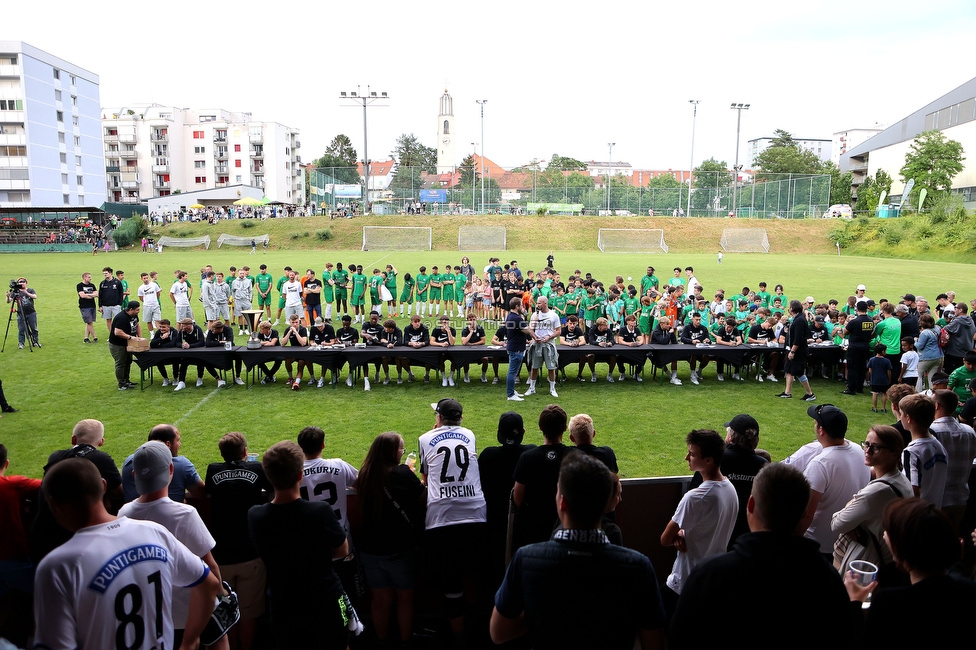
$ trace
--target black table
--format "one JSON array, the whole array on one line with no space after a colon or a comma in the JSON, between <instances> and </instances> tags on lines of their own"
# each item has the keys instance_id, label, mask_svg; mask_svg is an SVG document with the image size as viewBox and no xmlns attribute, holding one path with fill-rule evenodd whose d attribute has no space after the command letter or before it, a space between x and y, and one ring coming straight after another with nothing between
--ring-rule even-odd
<instances>
[{"instance_id":1,"label":"black table","mask_svg":"<svg viewBox=\"0 0 976 650\"><path fill-rule=\"evenodd\" d=\"M134 359L140 370L140 388L144 390L146 386L146 376L148 372L150 386L154 383L154 375L153 370L156 366L168 364L179 364L186 362L205 365L221 371L232 370L236 351L242 349L237 346L228 351L223 347L201 347L184 349L179 347L162 347L134 353Z\"/></svg>"}]
</instances>

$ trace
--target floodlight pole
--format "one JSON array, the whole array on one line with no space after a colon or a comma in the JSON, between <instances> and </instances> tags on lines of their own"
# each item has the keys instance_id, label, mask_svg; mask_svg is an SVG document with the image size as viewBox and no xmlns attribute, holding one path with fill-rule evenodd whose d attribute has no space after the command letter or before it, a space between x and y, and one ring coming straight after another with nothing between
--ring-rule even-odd
<instances>
[{"instance_id":1,"label":"floodlight pole","mask_svg":"<svg viewBox=\"0 0 976 650\"><path fill-rule=\"evenodd\" d=\"M484 158L484 105L488 102L487 98L482 100L476 100L476 103L480 105L481 121L481 143L482 151L480 159L481 165L481 209L483 214L485 210L485 181Z\"/></svg>"},{"instance_id":2,"label":"floodlight pole","mask_svg":"<svg viewBox=\"0 0 976 650\"><path fill-rule=\"evenodd\" d=\"M609 154L608 164L607 181L607 210L610 214L611 185L612 163L612 149L614 145L615 147L615 142L608 142Z\"/></svg>"},{"instance_id":3,"label":"floodlight pole","mask_svg":"<svg viewBox=\"0 0 976 650\"><path fill-rule=\"evenodd\" d=\"M733 179L734 181L732 203L732 215L737 217L737 201L738 175L741 170L739 163L739 143L742 111L750 109L750 104L736 103L732 103L730 109L738 111L737 120L736 147L735 156L735 162L733 170Z\"/></svg>"},{"instance_id":4,"label":"floodlight pole","mask_svg":"<svg viewBox=\"0 0 976 650\"><path fill-rule=\"evenodd\" d=\"M695 133L697 110L697 106L701 101L692 99L688 101L693 105L693 122L691 144L691 155L689 171L689 180L686 216L690 218L691 216L691 192L693 180L694 160L694 149Z\"/></svg>"},{"instance_id":5,"label":"floodlight pole","mask_svg":"<svg viewBox=\"0 0 976 650\"><path fill-rule=\"evenodd\" d=\"M379 93L371 90L369 85L367 85L367 92L364 96L359 92L362 86L357 86L357 91L340 92L340 99L349 100L354 100L358 106L360 102L363 109L363 123L364 137L363 158L364 180L364 215L366 214L370 204L369 197L369 176L370 178L368 150L367 106L377 101L389 99L388 93L384 91Z\"/></svg>"}]
</instances>

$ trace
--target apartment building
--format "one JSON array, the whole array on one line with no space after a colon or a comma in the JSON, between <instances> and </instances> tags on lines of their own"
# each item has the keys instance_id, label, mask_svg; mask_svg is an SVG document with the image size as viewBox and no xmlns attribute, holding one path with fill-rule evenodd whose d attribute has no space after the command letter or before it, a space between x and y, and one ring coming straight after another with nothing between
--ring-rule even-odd
<instances>
[{"instance_id":1,"label":"apartment building","mask_svg":"<svg viewBox=\"0 0 976 650\"><path fill-rule=\"evenodd\" d=\"M148 104L102 109L102 135L106 165L106 184L109 201L134 204L144 199L169 195L177 191L186 192L245 184L261 188L270 200L293 204L304 204L304 176L301 164L299 130L273 122L254 121L249 112L234 112L221 109L194 109Z\"/></svg>"},{"instance_id":2,"label":"apartment building","mask_svg":"<svg viewBox=\"0 0 976 650\"><path fill-rule=\"evenodd\" d=\"M0 207L35 207L100 206L106 199L106 176L102 153L98 75L28 44L18 41L0 41Z\"/></svg>"}]
</instances>

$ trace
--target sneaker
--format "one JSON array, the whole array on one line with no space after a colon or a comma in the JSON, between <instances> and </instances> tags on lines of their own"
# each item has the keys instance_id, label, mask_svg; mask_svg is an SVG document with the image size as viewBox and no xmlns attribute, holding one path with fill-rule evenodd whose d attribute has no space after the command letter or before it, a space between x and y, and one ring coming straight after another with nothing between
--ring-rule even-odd
<instances>
[{"instance_id":1,"label":"sneaker","mask_svg":"<svg viewBox=\"0 0 976 650\"><path fill-rule=\"evenodd\" d=\"M183 390L186 386L185 382L181 381L179 381L176 385L174 389L174 392L178 391Z\"/></svg>"},{"instance_id":2,"label":"sneaker","mask_svg":"<svg viewBox=\"0 0 976 650\"><path fill-rule=\"evenodd\" d=\"M593 383L597 382L597 377L594 375L592 375L591 378L591 382ZM612 381L612 378L609 380Z\"/></svg>"},{"instance_id":3,"label":"sneaker","mask_svg":"<svg viewBox=\"0 0 976 650\"><path fill-rule=\"evenodd\" d=\"M263 385L265 385L270 382L270 378L266 376L265 377L261 379L260 383Z\"/></svg>"},{"instance_id":4,"label":"sneaker","mask_svg":"<svg viewBox=\"0 0 976 650\"><path fill-rule=\"evenodd\" d=\"M581 375L578 376L578 381L581 382L585 382L585 378Z\"/></svg>"},{"instance_id":5,"label":"sneaker","mask_svg":"<svg viewBox=\"0 0 976 650\"><path fill-rule=\"evenodd\" d=\"M682 385L682 381L675 376L671 378L670 383L674 385Z\"/></svg>"},{"instance_id":6,"label":"sneaker","mask_svg":"<svg viewBox=\"0 0 976 650\"><path fill-rule=\"evenodd\" d=\"M791 393L782 392L778 394L777 393L776 397L787 399L793 398Z\"/></svg>"},{"instance_id":7,"label":"sneaker","mask_svg":"<svg viewBox=\"0 0 976 650\"><path fill-rule=\"evenodd\" d=\"M520 384L520 378L518 377L516 377L514 381L515 384Z\"/></svg>"},{"instance_id":8,"label":"sneaker","mask_svg":"<svg viewBox=\"0 0 976 650\"><path fill-rule=\"evenodd\" d=\"M804 401L815 401L816 397L814 393L808 393L810 394L805 394L801 399Z\"/></svg>"},{"instance_id":9,"label":"sneaker","mask_svg":"<svg viewBox=\"0 0 976 650\"><path fill-rule=\"evenodd\" d=\"M96 337L93 338L93 343L97 343L98 342L98 338Z\"/></svg>"},{"instance_id":10,"label":"sneaker","mask_svg":"<svg viewBox=\"0 0 976 650\"><path fill-rule=\"evenodd\" d=\"M274 327L278 325L279 323L279 319L274 319L276 320L272 323L272 327Z\"/></svg>"},{"instance_id":11,"label":"sneaker","mask_svg":"<svg viewBox=\"0 0 976 650\"><path fill-rule=\"evenodd\" d=\"M487 377L486 375L482 375L481 380L482 383L486 383L488 382Z\"/></svg>"},{"instance_id":12,"label":"sneaker","mask_svg":"<svg viewBox=\"0 0 976 650\"><path fill-rule=\"evenodd\" d=\"M311 387L316 384L316 380L317 381L313 376L307 383L307 386Z\"/></svg>"},{"instance_id":13,"label":"sneaker","mask_svg":"<svg viewBox=\"0 0 976 650\"><path fill-rule=\"evenodd\" d=\"M528 396L533 395L536 393L535 388L534 386L530 386L523 394L523 396L527 397Z\"/></svg>"},{"instance_id":14,"label":"sneaker","mask_svg":"<svg viewBox=\"0 0 976 650\"><path fill-rule=\"evenodd\" d=\"M877 408L873 408L870 410L874 413L878 413L878 409Z\"/></svg>"},{"instance_id":15,"label":"sneaker","mask_svg":"<svg viewBox=\"0 0 976 650\"><path fill-rule=\"evenodd\" d=\"M442 378L442 387L447 387L448 385L448 379L447 375L444 375Z\"/></svg>"},{"instance_id":16,"label":"sneaker","mask_svg":"<svg viewBox=\"0 0 976 650\"><path fill-rule=\"evenodd\" d=\"M285 381L285 385L288 387L291 387L294 382L294 378L290 377Z\"/></svg>"},{"instance_id":17,"label":"sneaker","mask_svg":"<svg viewBox=\"0 0 976 650\"><path fill-rule=\"evenodd\" d=\"M556 388L551 388L550 391L550 395L555 398L558 398L558 395L555 389Z\"/></svg>"},{"instance_id":18,"label":"sneaker","mask_svg":"<svg viewBox=\"0 0 976 650\"><path fill-rule=\"evenodd\" d=\"M778 379L772 374L770 374L766 376L766 379L772 382L778 382Z\"/></svg>"},{"instance_id":19,"label":"sneaker","mask_svg":"<svg viewBox=\"0 0 976 650\"><path fill-rule=\"evenodd\" d=\"M410 372L408 374L408 382L410 382L412 383L415 379L414 373Z\"/></svg>"},{"instance_id":20,"label":"sneaker","mask_svg":"<svg viewBox=\"0 0 976 650\"><path fill-rule=\"evenodd\" d=\"M642 375L638 374L635 378L637 382L641 383L642 381L643 383L643 379Z\"/></svg>"},{"instance_id":21,"label":"sneaker","mask_svg":"<svg viewBox=\"0 0 976 650\"><path fill-rule=\"evenodd\" d=\"M351 387L353 386L352 377L350 376L351 377L347 377L346 384L347 386Z\"/></svg>"},{"instance_id":22,"label":"sneaker","mask_svg":"<svg viewBox=\"0 0 976 650\"><path fill-rule=\"evenodd\" d=\"M291 390L296 391L300 390L301 386L301 382L296 380L291 383Z\"/></svg>"},{"instance_id":23,"label":"sneaker","mask_svg":"<svg viewBox=\"0 0 976 650\"><path fill-rule=\"evenodd\" d=\"M691 383L695 385L699 385L699 381L696 374L693 373L690 379Z\"/></svg>"},{"instance_id":24,"label":"sneaker","mask_svg":"<svg viewBox=\"0 0 976 650\"><path fill-rule=\"evenodd\" d=\"M430 383L430 379L428 374L427 376L424 377L423 382L424 384L428 384ZM444 384L445 386L447 385L445 384Z\"/></svg>"},{"instance_id":25,"label":"sneaker","mask_svg":"<svg viewBox=\"0 0 976 650\"><path fill-rule=\"evenodd\" d=\"M389 376L386 376L383 381L383 385L389 385L390 381L391 381Z\"/></svg>"},{"instance_id":26,"label":"sneaker","mask_svg":"<svg viewBox=\"0 0 976 650\"><path fill-rule=\"evenodd\" d=\"M82 341L86 344L89 344L91 342L89 338L86 338Z\"/></svg>"},{"instance_id":27,"label":"sneaker","mask_svg":"<svg viewBox=\"0 0 976 650\"><path fill-rule=\"evenodd\" d=\"M524 401L523 397L521 397L517 392L512 395L507 397L508 402L509 401Z\"/></svg>"},{"instance_id":28,"label":"sneaker","mask_svg":"<svg viewBox=\"0 0 976 650\"><path fill-rule=\"evenodd\" d=\"M625 380L625 375L621 374L618 374L618 376L617 381L622 382Z\"/></svg>"},{"instance_id":29,"label":"sneaker","mask_svg":"<svg viewBox=\"0 0 976 650\"><path fill-rule=\"evenodd\" d=\"M763 383L764 382L764 378L762 374L761 373L757 375L757 380L759 383Z\"/></svg>"},{"instance_id":30,"label":"sneaker","mask_svg":"<svg viewBox=\"0 0 976 650\"><path fill-rule=\"evenodd\" d=\"M323 388L324 386L324 377L323 377L319 379L316 385L317 388Z\"/></svg>"},{"instance_id":31,"label":"sneaker","mask_svg":"<svg viewBox=\"0 0 976 650\"><path fill-rule=\"evenodd\" d=\"M238 333L239 338L240 337L243 337L245 333L244 333L243 329L240 329Z\"/></svg>"},{"instance_id":32,"label":"sneaker","mask_svg":"<svg viewBox=\"0 0 976 650\"><path fill-rule=\"evenodd\" d=\"M614 380L612 376L608 374L607 379L608 383L614 383ZM595 378L594 379L595 381Z\"/></svg>"},{"instance_id":33,"label":"sneaker","mask_svg":"<svg viewBox=\"0 0 976 650\"><path fill-rule=\"evenodd\" d=\"M24 349L24 344L19 344L18 347L18 349Z\"/></svg>"},{"instance_id":34,"label":"sneaker","mask_svg":"<svg viewBox=\"0 0 976 650\"><path fill-rule=\"evenodd\" d=\"M719 382L723 382L724 380L724 374L720 373L717 374L717 379Z\"/></svg>"},{"instance_id":35,"label":"sneaker","mask_svg":"<svg viewBox=\"0 0 976 650\"><path fill-rule=\"evenodd\" d=\"M374 382L377 383L380 381L380 376L378 372L374 375Z\"/></svg>"},{"instance_id":36,"label":"sneaker","mask_svg":"<svg viewBox=\"0 0 976 650\"><path fill-rule=\"evenodd\" d=\"M198 378L196 381L196 387L202 387L204 382L202 378Z\"/></svg>"},{"instance_id":37,"label":"sneaker","mask_svg":"<svg viewBox=\"0 0 976 650\"><path fill-rule=\"evenodd\" d=\"M0 411L4 412L9 413L17 412L17 409L16 409L8 404L9 405L3 406L0 410Z\"/></svg>"},{"instance_id":38,"label":"sneaker","mask_svg":"<svg viewBox=\"0 0 976 650\"><path fill-rule=\"evenodd\" d=\"M124 384L123 385L119 385L118 388L119 391L124 391L129 389L129 386Z\"/></svg>"},{"instance_id":39,"label":"sneaker","mask_svg":"<svg viewBox=\"0 0 976 650\"><path fill-rule=\"evenodd\" d=\"M161 385L163 387L167 387L171 385L171 381L168 379L163 379Z\"/></svg>"},{"instance_id":40,"label":"sneaker","mask_svg":"<svg viewBox=\"0 0 976 650\"><path fill-rule=\"evenodd\" d=\"M369 381L368 377L364 377L364 391L370 391L371 389L370 381Z\"/></svg>"},{"instance_id":41,"label":"sneaker","mask_svg":"<svg viewBox=\"0 0 976 650\"><path fill-rule=\"evenodd\" d=\"M498 377L495 377L492 381L491 383L494 385L497 385L499 382Z\"/></svg>"},{"instance_id":42,"label":"sneaker","mask_svg":"<svg viewBox=\"0 0 976 650\"><path fill-rule=\"evenodd\" d=\"M239 376L234 379L235 384L240 385L245 385L245 384L244 380L240 377Z\"/></svg>"},{"instance_id":43,"label":"sneaker","mask_svg":"<svg viewBox=\"0 0 976 650\"><path fill-rule=\"evenodd\" d=\"M403 383L403 382L402 378L398 377L397 380L397 385L402 385Z\"/></svg>"},{"instance_id":44,"label":"sneaker","mask_svg":"<svg viewBox=\"0 0 976 650\"><path fill-rule=\"evenodd\" d=\"M448 386L452 387L456 386L453 378L453 374L449 375L448 374L447 382L448 380Z\"/></svg>"},{"instance_id":45,"label":"sneaker","mask_svg":"<svg viewBox=\"0 0 976 650\"><path fill-rule=\"evenodd\" d=\"M843 392L842 390L840 394L847 395L853 395L857 394L855 392L848 389L845 389Z\"/></svg>"},{"instance_id":46,"label":"sneaker","mask_svg":"<svg viewBox=\"0 0 976 650\"><path fill-rule=\"evenodd\" d=\"M275 375L271 375L269 378L269 382L272 383L276 383L276 377Z\"/></svg>"},{"instance_id":47,"label":"sneaker","mask_svg":"<svg viewBox=\"0 0 976 650\"><path fill-rule=\"evenodd\" d=\"M740 376L738 373L734 373L733 376L733 380L736 381L742 381Z\"/></svg>"},{"instance_id":48,"label":"sneaker","mask_svg":"<svg viewBox=\"0 0 976 650\"><path fill-rule=\"evenodd\" d=\"M470 383L470 379L468 375L464 375L463 379L464 383Z\"/></svg>"},{"instance_id":49,"label":"sneaker","mask_svg":"<svg viewBox=\"0 0 976 650\"><path fill-rule=\"evenodd\" d=\"M221 388L226 386L226 381L222 379L218 379L217 384L217 388Z\"/></svg>"}]
</instances>

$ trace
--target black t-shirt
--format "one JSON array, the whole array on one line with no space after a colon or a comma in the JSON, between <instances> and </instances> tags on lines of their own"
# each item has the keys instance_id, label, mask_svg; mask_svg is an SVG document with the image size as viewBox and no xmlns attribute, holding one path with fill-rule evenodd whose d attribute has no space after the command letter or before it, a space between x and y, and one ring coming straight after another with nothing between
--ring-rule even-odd
<instances>
[{"instance_id":1,"label":"black t-shirt","mask_svg":"<svg viewBox=\"0 0 976 650\"><path fill-rule=\"evenodd\" d=\"M709 332L706 326L699 324L697 327L692 324L687 324L682 330L680 342L684 344L691 344L706 343L710 342Z\"/></svg>"},{"instance_id":2,"label":"black t-shirt","mask_svg":"<svg viewBox=\"0 0 976 650\"><path fill-rule=\"evenodd\" d=\"M802 314L795 315L789 327L788 333L787 347L791 347L796 346L796 351L797 355L806 353L808 345L807 341L809 337L809 328L806 319ZM804 357L797 357L801 359Z\"/></svg>"},{"instance_id":3,"label":"black t-shirt","mask_svg":"<svg viewBox=\"0 0 976 650\"><path fill-rule=\"evenodd\" d=\"M414 473L406 465L399 465L393 469L388 478L387 489L391 493L389 497L383 493L367 495L360 490L360 500L363 510L363 523L355 537L357 547L364 553L387 556L411 549L417 538L418 532L424 528L424 500L426 489ZM376 509L377 502L373 500L378 499L379 510Z\"/></svg>"},{"instance_id":4,"label":"black t-shirt","mask_svg":"<svg viewBox=\"0 0 976 650\"><path fill-rule=\"evenodd\" d=\"M266 335L259 331L257 336L259 341L265 342L269 342L280 338L279 332L273 329ZM280 339L277 343L280 344Z\"/></svg>"},{"instance_id":5,"label":"black t-shirt","mask_svg":"<svg viewBox=\"0 0 976 650\"><path fill-rule=\"evenodd\" d=\"M488 526L491 531L507 531L509 498L513 486L515 469L522 454L526 451L537 447L533 445L490 446L484 449L477 455L482 489L486 501Z\"/></svg>"},{"instance_id":6,"label":"black t-shirt","mask_svg":"<svg viewBox=\"0 0 976 650\"><path fill-rule=\"evenodd\" d=\"M205 484L207 493L211 499L211 519L209 528L216 542L213 552L214 557L219 565L237 564L255 559L259 556L248 535L247 514L252 506L266 504L274 490L267 480L261 462L239 461L212 463L207 468Z\"/></svg>"},{"instance_id":7,"label":"black t-shirt","mask_svg":"<svg viewBox=\"0 0 976 650\"><path fill-rule=\"evenodd\" d=\"M976 416L976 397L970 397L965 402L959 414L960 418L968 422L972 422Z\"/></svg>"},{"instance_id":8,"label":"black t-shirt","mask_svg":"<svg viewBox=\"0 0 976 650\"><path fill-rule=\"evenodd\" d=\"M79 309L90 309L96 307L95 297L97 296L97 287L92 283L81 282L77 284L77 290L79 293L84 292L89 293L94 297L90 298L83 298L79 296Z\"/></svg>"},{"instance_id":9,"label":"black t-shirt","mask_svg":"<svg viewBox=\"0 0 976 650\"><path fill-rule=\"evenodd\" d=\"M330 504L326 502L311 502L300 498L288 503L253 506L248 513L249 536L266 568L274 619L275 635L300 641L315 639L320 632L323 619L337 608L337 601L343 591L340 581L333 569L332 552L343 545L347 537ZM306 642L300 647L319 647Z\"/></svg>"},{"instance_id":10,"label":"black t-shirt","mask_svg":"<svg viewBox=\"0 0 976 650\"><path fill-rule=\"evenodd\" d=\"M760 323L751 327L748 334L748 339L757 340L764 343L774 339L774 330L771 328L764 328Z\"/></svg>"},{"instance_id":11,"label":"black t-shirt","mask_svg":"<svg viewBox=\"0 0 976 650\"><path fill-rule=\"evenodd\" d=\"M496 330L496 332L493 338L503 345L507 343L506 342L508 337L507 329L504 325Z\"/></svg>"},{"instance_id":12,"label":"black t-shirt","mask_svg":"<svg viewBox=\"0 0 976 650\"><path fill-rule=\"evenodd\" d=\"M415 328L412 323L403 329L403 335L405 343L418 343L429 344L429 332L427 327L422 324L418 327Z\"/></svg>"},{"instance_id":13,"label":"black t-shirt","mask_svg":"<svg viewBox=\"0 0 976 650\"><path fill-rule=\"evenodd\" d=\"M506 347L508 352L525 352L527 339L523 330L528 329L528 324L524 319L523 315L517 312L513 311L507 315L505 323L506 335Z\"/></svg>"},{"instance_id":14,"label":"black t-shirt","mask_svg":"<svg viewBox=\"0 0 976 650\"><path fill-rule=\"evenodd\" d=\"M348 345L352 345L358 341L359 333L357 329L351 327L347 329L340 327L340 329L336 331L337 340L341 343Z\"/></svg>"},{"instance_id":15,"label":"black t-shirt","mask_svg":"<svg viewBox=\"0 0 976 650\"><path fill-rule=\"evenodd\" d=\"M825 327L814 327L810 329L810 333L809 338L816 342L822 342L830 339L829 333L827 331Z\"/></svg>"},{"instance_id":16,"label":"black t-shirt","mask_svg":"<svg viewBox=\"0 0 976 650\"><path fill-rule=\"evenodd\" d=\"M117 336L114 330L118 329L132 336L137 336L139 323L138 314L132 315L125 311L122 311L113 318L109 336L109 343L122 346L127 345L127 339Z\"/></svg>"},{"instance_id":17,"label":"black t-shirt","mask_svg":"<svg viewBox=\"0 0 976 650\"><path fill-rule=\"evenodd\" d=\"M288 341L288 345L295 346L302 346L298 339L299 336L306 339L306 345L307 343L308 330L303 326L299 326L297 331L297 335L289 329Z\"/></svg>"},{"instance_id":18,"label":"black t-shirt","mask_svg":"<svg viewBox=\"0 0 976 650\"><path fill-rule=\"evenodd\" d=\"M585 445L576 445L576 449L587 455L597 459L604 463L611 472L615 473L619 473L616 456L612 449L608 446L595 446L591 444Z\"/></svg>"},{"instance_id":19,"label":"black t-shirt","mask_svg":"<svg viewBox=\"0 0 976 650\"><path fill-rule=\"evenodd\" d=\"M561 329L560 336L564 342L574 342L579 339L581 339L585 342L584 334L582 329L578 324L572 331L565 324Z\"/></svg>"},{"instance_id":20,"label":"black t-shirt","mask_svg":"<svg viewBox=\"0 0 976 650\"><path fill-rule=\"evenodd\" d=\"M642 332L637 328L630 330L625 327L617 331L618 336L625 342L630 343L635 342L639 342L642 336Z\"/></svg>"},{"instance_id":21,"label":"black t-shirt","mask_svg":"<svg viewBox=\"0 0 976 650\"><path fill-rule=\"evenodd\" d=\"M229 327L223 327L219 332L212 330L208 330L206 334L205 345L207 347L221 347L226 342L234 343L233 333Z\"/></svg>"},{"instance_id":22,"label":"black t-shirt","mask_svg":"<svg viewBox=\"0 0 976 650\"><path fill-rule=\"evenodd\" d=\"M369 346L376 346L380 344L378 339L383 337L385 333L384 328L378 323L375 324L371 323L365 323L361 331L361 339ZM366 336L375 337L377 338L374 340Z\"/></svg>"},{"instance_id":23,"label":"black t-shirt","mask_svg":"<svg viewBox=\"0 0 976 650\"><path fill-rule=\"evenodd\" d=\"M741 338L737 329L733 328L730 332L727 327L726 327L719 330L717 334L717 338L725 342L741 342Z\"/></svg>"},{"instance_id":24,"label":"black t-shirt","mask_svg":"<svg viewBox=\"0 0 976 650\"><path fill-rule=\"evenodd\" d=\"M547 540L558 521L555 500L560 464L562 460L572 449L561 443L551 445L544 445L525 452L520 457L514 472L514 481L525 486L525 500L518 513L516 531L518 531L518 546Z\"/></svg>"},{"instance_id":25,"label":"black t-shirt","mask_svg":"<svg viewBox=\"0 0 976 650\"><path fill-rule=\"evenodd\" d=\"M492 280L490 284L494 298L496 302L502 302L504 299L503 286L503 282L500 280Z\"/></svg>"},{"instance_id":26,"label":"black t-shirt","mask_svg":"<svg viewBox=\"0 0 976 650\"><path fill-rule=\"evenodd\" d=\"M120 306L123 298L123 291L121 282L115 278L110 278L102 281L99 286L98 297L99 306L105 307L108 306Z\"/></svg>"},{"instance_id":27,"label":"black t-shirt","mask_svg":"<svg viewBox=\"0 0 976 650\"><path fill-rule=\"evenodd\" d=\"M598 345L601 343L613 343L614 337L613 333L609 328L604 331L600 331L599 327L593 325L587 332L586 336L587 342L591 345Z\"/></svg>"},{"instance_id":28,"label":"black t-shirt","mask_svg":"<svg viewBox=\"0 0 976 650\"><path fill-rule=\"evenodd\" d=\"M305 303L307 307L318 306L321 302L321 294L312 292L311 291L305 295ZM305 288L308 289L321 288L323 284L320 279L314 278L306 281L305 284Z\"/></svg>"},{"instance_id":29,"label":"black t-shirt","mask_svg":"<svg viewBox=\"0 0 976 650\"><path fill-rule=\"evenodd\" d=\"M329 324L325 324L323 328L313 327L309 330L309 337L311 342L315 344L329 344L333 342L336 337L334 328Z\"/></svg>"},{"instance_id":30,"label":"black t-shirt","mask_svg":"<svg viewBox=\"0 0 976 650\"><path fill-rule=\"evenodd\" d=\"M468 341L468 345L477 344L485 339L485 334L484 330L480 325L476 325L475 329L471 337ZM472 333L468 326L463 328L461 335L462 339Z\"/></svg>"},{"instance_id":31,"label":"black t-shirt","mask_svg":"<svg viewBox=\"0 0 976 650\"><path fill-rule=\"evenodd\" d=\"M854 319L847 321L845 328L849 334L849 346L856 347L867 348L871 341L874 329L874 324L873 319L865 314L858 314Z\"/></svg>"},{"instance_id":32,"label":"black t-shirt","mask_svg":"<svg viewBox=\"0 0 976 650\"><path fill-rule=\"evenodd\" d=\"M448 331L449 330L451 336L456 336L456 332L453 327L449 327L447 330L440 327L437 327L431 330L430 336L432 341L441 344L449 342Z\"/></svg>"}]
</instances>

